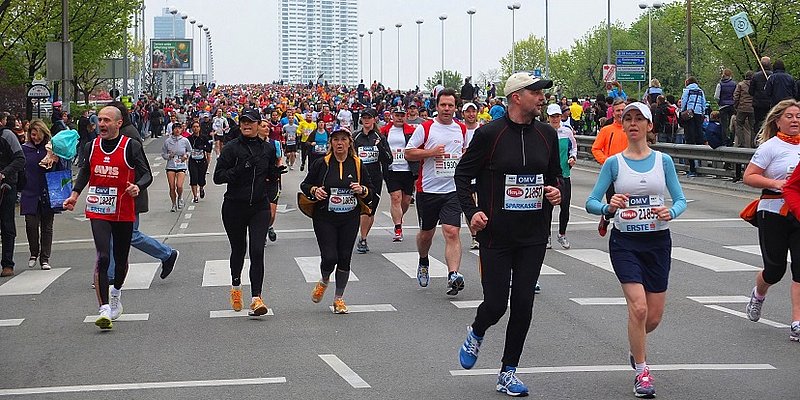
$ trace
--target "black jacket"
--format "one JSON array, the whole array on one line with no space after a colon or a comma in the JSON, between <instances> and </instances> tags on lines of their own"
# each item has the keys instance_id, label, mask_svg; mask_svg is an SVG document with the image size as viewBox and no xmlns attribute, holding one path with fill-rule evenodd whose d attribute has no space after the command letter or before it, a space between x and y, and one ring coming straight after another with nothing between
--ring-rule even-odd
<instances>
[{"instance_id":1,"label":"black jacket","mask_svg":"<svg viewBox=\"0 0 800 400\"><path fill-rule=\"evenodd\" d=\"M557 132L547 124L535 121L527 125L515 124L507 115L477 129L469 146L456 168L455 181L459 201L469 223L476 212L483 211L488 218L488 226L476 235L482 246L493 248L538 245L544 245L549 235L550 221L545 209L550 206L544 195L542 210L530 211L514 211L504 210L506 175L543 175L545 185L559 187L562 180ZM470 184L471 179L476 179L478 205L476 206L472 196L473 190Z\"/></svg>"},{"instance_id":2,"label":"black jacket","mask_svg":"<svg viewBox=\"0 0 800 400\"><path fill-rule=\"evenodd\" d=\"M300 185L302 193L312 199L316 199L311 191L311 187L322 187L330 196L331 188L349 189L350 183L356 182L367 188L362 200L368 204L374 199L374 189L372 185L368 170L362 162L349 156L342 162L338 162L335 157L331 154L330 162L326 163L326 157L320 157L311 164L306 177ZM314 218L344 218L361 215L358 205L353 211L346 213L336 213L327 210L330 197L316 202L315 207ZM360 182L356 167L356 162L361 163L360 172Z\"/></svg>"},{"instance_id":3,"label":"black jacket","mask_svg":"<svg viewBox=\"0 0 800 400\"><path fill-rule=\"evenodd\" d=\"M772 70L766 70L766 75L761 71L757 72L753 75L749 89L749 93L753 98L753 106L759 108L770 108L770 97L765 90L768 78L772 74Z\"/></svg>"},{"instance_id":4,"label":"black jacket","mask_svg":"<svg viewBox=\"0 0 800 400\"><path fill-rule=\"evenodd\" d=\"M255 205L268 206L269 202L267 194L267 180L281 174L276 165L276 151L272 144L259 138L250 138L239 136L225 145L217 161L213 177L214 184L228 184L227 189L224 195L224 199L245 203L251 206Z\"/></svg>"},{"instance_id":5,"label":"black jacket","mask_svg":"<svg viewBox=\"0 0 800 400\"><path fill-rule=\"evenodd\" d=\"M796 85L793 77L784 70L776 69L767 81L765 88L766 93L770 99L770 107L774 107L779 102L786 99L794 99L796 89Z\"/></svg>"},{"instance_id":6,"label":"black jacket","mask_svg":"<svg viewBox=\"0 0 800 400\"><path fill-rule=\"evenodd\" d=\"M376 147L378 152L378 161L373 163L364 163L364 166L369 170L370 180L374 185L380 184L383 176L383 172L387 170L392 161L392 155L388 144L388 140L376 129L365 134L362 127L355 131L353 135L353 144L357 154L363 158L362 151L364 147Z\"/></svg>"},{"instance_id":7,"label":"black jacket","mask_svg":"<svg viewBox=\"0 0 800 400\"><path fill-rule=\"evenodd\" d=\"M474 99L475 95L475 90L474 86L470 83L465 83L462 87L460 93L460 98L464 100L471 101Z\"/></svg>"},{"instance_id":8,"label":"black jacket","mask_svg":"<svg viewBox=\"0 0 800 400\"><path fill-rule=\"evenodd\" d=\"M2 182L13 186L17 184L18 180L18 176L25 168L25 157L19 141L15 133L7 128L0 128L2 132L0 135L0 173L2 173Z\"/></svg>"}]
</instances>

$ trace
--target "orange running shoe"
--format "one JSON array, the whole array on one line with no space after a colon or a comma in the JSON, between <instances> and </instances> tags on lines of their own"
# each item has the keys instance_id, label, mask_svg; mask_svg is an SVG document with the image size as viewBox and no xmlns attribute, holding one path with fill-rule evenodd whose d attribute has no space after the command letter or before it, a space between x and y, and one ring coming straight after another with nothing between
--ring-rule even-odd
<instances>
[{"instance_id":1,"label":"orange running shoe","mask_svg":"<svg viewBox=\"0 0 800 400\"><path fill-rule=\"evenodd\" d=\"M252 298L252 303L251 301L249 316L260 316L265 315L268 311L268 307L264 303L261 297L257 296Z\"/></svg>"},{"instance_id":2,"label":"orange running shoe","mask_svg":"<svg viewBox=\"0 0 800 400\"><path fill-rule=\"evenodd\" d=\"M343 299L341 298L335 298L333 304L333 313L338 314L346 314L348 313L348 309Z\"/></svg>"},{"instance_id":3,"label":"orange running shoe","mask_svg":"<svg viewBox=\"0 0 800 400\"><path fill-rule=\"evenodd\" d=\"M234 287L230 291L230 302L233 310L237 312L242 310L243 306L242 299L242 292L240 288Z\"/></svg>"},{"instance_id":4,"label":"orange running shoe","mask_svg":"<svg viewBox=\"0 0 800 400\"><path fill-rule=\"evenodd\" d=\"M315 303L319 303L321 300L328 285L328 284L320 280L316 284L314 289L312 292L312 301Z\"/></svg>"}]
</instances>

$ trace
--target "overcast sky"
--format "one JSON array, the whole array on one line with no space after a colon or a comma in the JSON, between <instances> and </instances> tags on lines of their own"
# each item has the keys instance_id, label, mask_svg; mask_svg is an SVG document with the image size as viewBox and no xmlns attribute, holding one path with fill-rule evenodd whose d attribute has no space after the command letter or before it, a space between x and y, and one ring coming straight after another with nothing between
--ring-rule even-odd
<instances>
[{"instance_id":1,"label":"overcast sky","mask_svg":"<svg viewBox=\"0 0 800 400\"><path fill-rule=\"evenodd\" d=\"M372 40L372 79L380 79L380 36L377 28L382 25L386 27L383 36L383 81L390 87L397 87L397 22L402 23L400 42L400 84L402 88L414 87L417 80L417 34L416 19L423 18L425 22L421 26L422 41L421 82L441 67L441 24L438 18L444 12L448 17L445 22L445 69L457 69L464 75L469 74L469 17L466 12L472 6L478 11L473 17L473 75L477 77L479 72L499 67L499 59L510 50L512 37L511 12L506 7L508 0L359 0L359 30L365 33L371 29L375 31ZM148 38L152 37L153 17L161 14L162 7L172 6L209 26L213 38L216 80L220 83L244 83L267 82L279 79L278 61L278 0L146 0L146 26ZM606 0L550 0L550 49L568 48L575 40L606 19ZM515 35L517 40L532 34L544 37L544 0L520 0L521 8L516 11ZM643 12L637 5L643 1L650 3L654 0L611 0L611 20L630 24ZM366 82L369 78L369 35L365 35L363 42L363 76Z\"/></svg>"}]
</instances>

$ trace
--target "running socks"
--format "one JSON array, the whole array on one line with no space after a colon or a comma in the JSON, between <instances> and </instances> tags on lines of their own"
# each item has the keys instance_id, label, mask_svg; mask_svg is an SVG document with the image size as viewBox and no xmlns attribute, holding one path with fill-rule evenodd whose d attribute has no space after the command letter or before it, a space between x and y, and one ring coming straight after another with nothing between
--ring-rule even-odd
<instances>
[{"instance_id":1,"label":"running socks","mask_svg":"<svg viewBox=\"0 0 800 400\"><path fill-rule=\"evenodd\" d=\"M426 255L426 257L420 257L419 260L419 265L426 266L426 267L429 266L429 259Z\"/></svg>"},{"instance_id":2,"label":"running socks","mask_svg":"<svg viewBox=\"0 0 800 400\"><path fill-rule=\"evenodd\" d=\"M637 375L641 375L647 367L647 366L646 362L642 363L636 363L635 366L636 371Z\"/></svg>"},{"instance_id":3,"label":"running socks","mask_svg":"<svg viewBox=\"0 0 800 400\"><path fill-rule=\"evenodd\" d=\"M764 301L765 297L765 295L760 295L758 292L757 287L754 287L753 291L753 295L756 300L760 301Z\"/></svg>"}]
</instances>

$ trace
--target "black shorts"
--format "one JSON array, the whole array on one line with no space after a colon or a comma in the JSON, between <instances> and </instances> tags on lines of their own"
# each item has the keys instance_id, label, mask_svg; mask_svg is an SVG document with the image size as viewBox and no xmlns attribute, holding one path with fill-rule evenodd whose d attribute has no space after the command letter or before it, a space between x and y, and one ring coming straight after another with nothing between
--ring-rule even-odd
<instances>
[{"instance_id":1,"label":"black shorts","mask_svg":"<svg viewBox=\"0 0 800 400\"><path fill-rule=\"evenodd\" d=\"M657 293L666 292L668 285L668 280L671 264L671 252L672 246L670 230L642 233L624 233L614 228L611 232L609 243L609 249L610 257L614 271L621 283L641 283L647 292Z\"/></svg>"},{"instance_id":2,"label":"black shorts","mask_svg":"<svg viewBox=\"0 0 800 400\"><path fill-rule=\"evenodd\" d=\"M186 169L166 169L166 172L184 173L188 172L187 171Z\"/></svg>"},{"instance_id":3,"label":"black shorts","mask_svg":"<svg viewBox=\"0 0 800 400\"><path fill-rule=\"evenodd\" d=\"M278 204L278 202L281 190L281 186L280 182L274 183L267 183L267 197L271 204Z\"/></svg>"},{"instance_id":4,"label":"black shorts","mask_svg":"<svg viewBox=\"0 0 800 400\"><path fill-rule=\"evenodd\" d=\"M414 191L415 180L412 173L409 171L387 171L385 178L387 188L387 192L391 193L400 190L407 195L413 195Z\"/></svg>"},{"instance_id":5,"label":"black shorts","mask_svg":"<svg viewBox=\"0 0 800 400\"><path fill-rule=\"evenodd\" d=\"M439 222L444 225L448 225L460 227L461 223L461 215L462 211L457 196L456 192L441 194L424 193L418 192L416 198L416 204L419 220L421 230L426 231L434 229Z\"/></svg>"},{"instance_id":6,"label":"black shorts","mask_svg":"<svg viewBox=\"0 0 800 400\"><path fill-rule=\"evenodd\" d=\"M297 145L295 144L291 145L286 145L285 149L285 153L288 153L297 152Z\"/></svg>"},{"instance_id":7,"label":"black shorts","mask_svg":"<svg viewBox=\"0 0 800 400\"><path fill-rule=\"evenodd\" d=\"M214 135L214 141L223 141L224 139L224 135Z\"/></svg>"}]
</instances>

